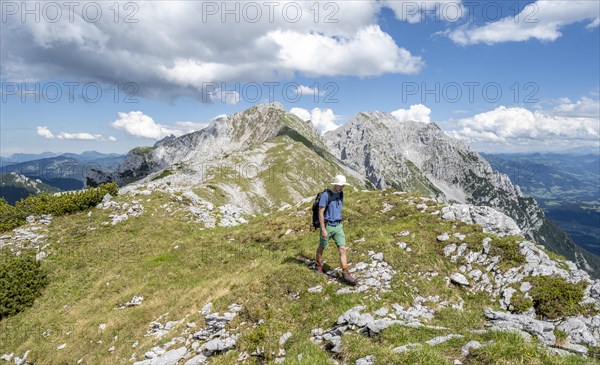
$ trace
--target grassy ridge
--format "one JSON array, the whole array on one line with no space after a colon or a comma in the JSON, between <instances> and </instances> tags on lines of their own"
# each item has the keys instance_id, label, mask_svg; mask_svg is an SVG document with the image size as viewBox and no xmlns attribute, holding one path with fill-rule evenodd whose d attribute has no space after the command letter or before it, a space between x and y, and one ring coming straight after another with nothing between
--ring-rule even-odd
<instances>
[{"instance_id":1,"label":"grassy ridge","mask_svg":"<svg viewBox=\"0 0 600 365\"><path fill-rule=\"evenodd\" d=\"M452 364L454 359L461 358L460 349L469 339L494 343L477 352L464 363L508 364L587 364L599 362L574 356L562 358L551 356L535 344L509 333L472 334L469 330L483 328L483 307L498 309L497 301L484 294L470 294L465 290L446 284L443 278L456 270L460 263L452 263L442 255L443 245L435 240L441 232L460 232L468 236L465 241L471 248L480 247L482 238L491 236L494 251L517 261L516 237L499 238L482 232L478 226L443 221L428 213L438 209L431 203L427 213L421 213L406 201L407 197L416 201L418 197L393 194L389 191L348 192L345 198L344 215L350 262L369 261L367 251L383 252L385 259L399 273L392 279L393 289L374 300L365 299L363 294L337 295L338 286L318 276L295 259L297 253L312 257L317 241L316 231L311 230L309 204L265 216L258 216L241 226L203 230L188 222L183 211L165 212L159 207L166 203L182 204L169 195L157 192L139 199L146 209L141 216L127 220L115 226L101 224L109 220L105 211L93 209L90 217L84 212L54 218L49 229L50 252L43 264L49 273L50 284L30 309L0 322L0 352L14 352L20 356L28 349L35 364L74 364L81 358L85 364L126 364L134 352L139 360L144 352L181 334L186 322L196 322L201 329L203 321L198 312L207 302L214 302L214 310L222 312L233 302L243 304L243 309L231 325L241 334L235 350L210 359L212 364L233 364L241 351L253 352L257 347L264 347L266 360L272 361L279 348L278 339L286 330L294 334L285 346L288 363L331 364L331 355L310 340L311 328L330 328L342 312L359 304L366 305L369 312L397 303L408 306L416 295L436 295L451 302L465 300L464 311L441 309L429 324L447 327L447 330L417 329L394 326L371 338L356 334L344 334L341 360L350 364L367 355L375 355L378 364ZM422 342L451 332L466 336L434 347L425 346L402 355L394 354L391 349L409 342ZM144 336L150 322L169 312L160 321L185 319L160 340ZM129 301L135 295L144 296L143 305L119 310L116 305ZM325 261L337 267L337 252L331 247L325 251ZM395 242L405 241L413 251L409 253L399 249ZM307 293L306 288L323 284L323 293ZM383 201L394 206L382 213ZM434 271L440 273L436 278L422 274ZM292 291L301 294L296 301L289 296ZM398 233L405 230L412 234L399 238ZM501 261L500 265L511 266L516 262ZM119 196L116 201L127 201L129 196ZM103 332L98 327L100 323L107 324ZM56 350L60 344L67 344L63 350ZM298 354L303 354L301 363L296 361ZM253 327L261 318L265 323Z\"/></svg>"}]
</instances>

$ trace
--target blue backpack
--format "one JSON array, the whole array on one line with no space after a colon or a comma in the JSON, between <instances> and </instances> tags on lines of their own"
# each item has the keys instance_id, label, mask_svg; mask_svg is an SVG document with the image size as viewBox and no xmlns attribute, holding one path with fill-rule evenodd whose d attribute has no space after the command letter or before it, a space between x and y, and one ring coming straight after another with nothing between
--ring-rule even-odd
<instances>
[{"instance_id":1,"label":"blue backpack","mask_svg":"<svg viewBox=\"0 0 600 365\"><path fill-rule=\"evenodd\" d=\"M328 200L325 209L326 213L329 205L333 200L332 196L333 192L329 189L325 189L324 191L318 193L312 206L312 224L315 230L320 227L319 217L318 212L319 214L319 204L321 197L323 193L327 193ZM343 190L340 194L340 199L343 204Z\"/></svg>"}]
</instances>

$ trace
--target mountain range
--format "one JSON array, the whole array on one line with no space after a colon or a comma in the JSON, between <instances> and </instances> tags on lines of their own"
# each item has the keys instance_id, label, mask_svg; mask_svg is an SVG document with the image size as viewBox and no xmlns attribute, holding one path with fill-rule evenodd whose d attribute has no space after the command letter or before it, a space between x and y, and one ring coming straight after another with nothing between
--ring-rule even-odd
<instances>
[{"instance_id":1,"label":"mountain range","mask_svg":"<svg viewBox=\"0 0 600 365\"><path fill-rule=\"evenodd\" d=\"M298 363L303 364L548 364L600 364L600 281L589 276L598 274L596 256L574 245L571 253L581 268L557 254L553 239L568 236L550 223L536 202L469 147L445 135L436 125L396 120L388 113L361 113L339 129L320 135L311 125L275 104L263 104L218 120L205 129L179 137L169 136L152 146L134 148L117 168L87 169L85 181L89 186L111 178L122 184L115 196L92 190L93 202L80 210L27 217L26 223L0 235L0 300L14 302L10 289L20 286L27 295L31 282L14 273L14 262L32 263L22 269L23 275L48 278L33 303L0 319L0 360L16 364L102 364L165 365ZM350 270L360 283L352 287L341 281L337 249L331 248L324 252L325 276L315 272L313 257L318 238L309 217L316 192L330 185L331 177L341 173L348 177L343 214Z\"/></svg>"},{"instance_id":2,"label":"mountain range","mask_svg":"<svg viewBox=\"0 0 600 365\"><path fill-rule=\"evenodd\" d=\"M13 172L6 174L0 174L0 197L7 201L9 204L14 205L17 201L27 197L30 195L35 195L46 192L51 193L59 192L60 189L46 184L38 179L31 179L25 176Z\"/></svg>"},{"instance_id":3,"label":"mountain range","mask_svg":"<svg viewBox=\"0 0 600 365\"><path fill-rule=\"evenodd\" d=\"M124 160L124 155L114 154L105 154L94 151L87 151L80 154L69 153L57 154L51 152L47 152L40 154L15 154L7 158L3 158L0 164L0 175L15 173L26 177L33 180L40 180L45 184L60 190L77 190L83 188L85 171L91 168L105 168L110 169L115 167ZM8 188L8 183L13 180L4 178L6 188ZM7 196L2 191L1 196Z\"/></svg>"},{"instance_id":4,"label":"mountain range","mask_svg":"<svg viewBox=\"0 0 600 365\"><path fill-rule=\"evenodd\" d=\"M337 173L347 174L351 184L364 189L394 189L424 193L442 201L462 203L491 207L513 218L525 236L566 257L593 275L600 273L600 261L597 256L575 244L572 239L548 219L534 198L524 195L518 185L514 185L508 176L495 170L484 158L463 143L448 136L434 123L400 121L390 114L381 112L362 112L342 126L321 136L311 124L285 111L279 103L258 105L242 112L217 119L205 129L178 137L167 138L150 147L134 148L116 169L90 169L86 171L86 184L92 186L112 179L123 185L136 182L160 189L191 189L201 197L211 201L219 199L239 208L246 213L259 213L270 207L293 202L319 191L329 184L329 178Z\"/></svg>"},{"instance_id":5,"label":"mountain range","mask_svg":"<svg viewBox=\"0 0 600 365\"><path fill-rule=\"evenodd\" d=\"M577 244L596 254L600 254L600 183L600 155L591 153L581 154L532 153L526 154L482 154L495 169L508 175L512 182L519 185L524 194L534 197L543 209L547 216L572 237Z\"/></svg>"}]
</instances>

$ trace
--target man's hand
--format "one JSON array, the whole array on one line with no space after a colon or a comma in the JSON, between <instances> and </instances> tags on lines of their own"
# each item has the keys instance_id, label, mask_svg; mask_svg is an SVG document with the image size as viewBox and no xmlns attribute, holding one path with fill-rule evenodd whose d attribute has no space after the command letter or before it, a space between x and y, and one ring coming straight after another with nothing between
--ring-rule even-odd
<instances>
[{"instance_id":1,"label":"man's hand","mask_svg":"<svg viewBox=\"0 0 600 365\"><path fill-rule=\"evenodd\" d=\"M328 238L328 234L326 229L321 229L321 236L325 239L327 239Z\"/></svg>"}]
</instances>

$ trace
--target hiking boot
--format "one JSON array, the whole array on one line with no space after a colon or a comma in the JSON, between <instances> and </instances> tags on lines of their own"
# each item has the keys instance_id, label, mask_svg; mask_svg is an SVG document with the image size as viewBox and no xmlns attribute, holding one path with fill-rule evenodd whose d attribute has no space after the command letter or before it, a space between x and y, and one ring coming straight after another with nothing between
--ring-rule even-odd
<instances>
[{"instance_id":1,"label":"hiking boot","mask_svg":"<svg viewBox=\"0 0 600 365\"><path fill-rule=\"evenodd\" d=\"M323 267L322 262L317 262L316 265L316 272L320 274L325 274L323 270Z\"/></svg>"},{"instance_id":2,"label":"hiking boot","mask_svg":"<svg viewBox=\"0 0 600 365\"><path fill-rule=\"evenodd\" d=\"M348 269L347 269L342 272L342 277L344 281L348 284L352 286L355 286L358 282L350 273Z\"/></svg>"}]
</instances>

